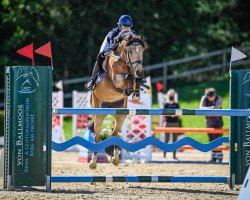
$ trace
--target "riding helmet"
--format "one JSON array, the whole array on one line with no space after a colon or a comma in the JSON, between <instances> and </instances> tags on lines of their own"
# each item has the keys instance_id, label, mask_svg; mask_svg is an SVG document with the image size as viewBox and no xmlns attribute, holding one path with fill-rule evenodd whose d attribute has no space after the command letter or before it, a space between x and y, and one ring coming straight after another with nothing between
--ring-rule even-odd
<instances>
[{"instance_id":1,"label":"riding helmet","mask_svg":"<svg viewBox=\"0 0 250 200\"><path fill-rule=\"evenodd\" d=\"M132 18L128 15L123 15L119 18L118 25L129 26L133 26L133 22Z\"/></svg>"}]
</instances>

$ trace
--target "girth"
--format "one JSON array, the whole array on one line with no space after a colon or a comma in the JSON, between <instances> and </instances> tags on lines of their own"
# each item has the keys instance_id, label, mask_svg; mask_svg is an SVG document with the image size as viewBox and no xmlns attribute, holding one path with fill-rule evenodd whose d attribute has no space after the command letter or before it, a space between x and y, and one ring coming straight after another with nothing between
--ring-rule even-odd
<instances>
[{"instance_id":1,"label":"girth","mask_svg":"<svg viewBox=\"0 0 250 200\"><path fill-rule=\"evenodd\" d=\"M106 79L118 93L124 94L124 91L126 90L119 88L117 88L114 84L112 80L110 78L106 72L105 75L106 73L105 77Z\"/></svg>"}]
</instances>

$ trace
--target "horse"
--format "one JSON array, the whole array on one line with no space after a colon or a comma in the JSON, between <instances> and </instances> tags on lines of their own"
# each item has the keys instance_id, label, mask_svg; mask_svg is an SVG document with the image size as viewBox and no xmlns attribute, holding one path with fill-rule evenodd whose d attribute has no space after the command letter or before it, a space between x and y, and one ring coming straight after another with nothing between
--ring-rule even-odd
<instances>
[{"instance_id":1,"label":"horse","mask_svg":"<svg viewBox=\"0 0 250 200\"><path fill-rule=\"evenodd\" d=\"M139 99L136 95L140 88L141 83L138 83L137 79L138 80L144 77L143 62L143 54L148 46L143 35L136 35L129 31L123 30L117 37L118 43L116 47L111 51L107 57L106 64L106 72L100 75L103 77L92 92L91 97L91 106L94 108L127 108L127 101L128 97L133 93L133 99L138 101ZM108 115L93 115L94 121L95 142L98 143L100 142L101 125L102 125L104 118ZM112 136L117 136L120 131L126 116L122 115L114 115L115 123L112 129ZM120 152L117 146L114 145L111 152L112 162L115 166L119 166L119 156ZM97 152L94 152L91 159L89 166L90 169L96 169L97 165Z\"/></svg>"}]
</instances>

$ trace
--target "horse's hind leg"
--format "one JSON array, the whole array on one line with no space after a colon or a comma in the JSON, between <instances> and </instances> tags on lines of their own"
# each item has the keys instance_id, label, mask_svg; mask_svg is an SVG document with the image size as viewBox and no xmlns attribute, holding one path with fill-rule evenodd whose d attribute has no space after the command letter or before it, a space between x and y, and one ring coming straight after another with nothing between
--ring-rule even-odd
<instances>
[{"instance_id":1,"label":"horse's hind leg","mask_svg":"<svg viewBox=\"0 0 250 200\"><path fill-rule=\"evenodd\" d=\"M120 131L121 131L121 128L125 119L126 119L126 116L122 115L116 115L114 116L115 118L115 125L113 131L112 136L117 136ZM114 145L114 154L112 158L112 163L116 166L120 165L119 164L119 156L120 152L118 148L118 146Z\"/></svg>"},{"instance_id":2,"label":"horse's hind leg","mask_svg":"<svg viewBox=\"0 0 250 200\"><path fill-rule=\"evenodd\" d=\"M100 142L100 138L101 128L103 121L106 116L107 115L94 115L94 122L95 138L95 142L98 143ZM96 169L97 165L97 152L94 152L92 156L92 158L89 165L89 168L93 170Z\"/></svg>"}]
</instances>

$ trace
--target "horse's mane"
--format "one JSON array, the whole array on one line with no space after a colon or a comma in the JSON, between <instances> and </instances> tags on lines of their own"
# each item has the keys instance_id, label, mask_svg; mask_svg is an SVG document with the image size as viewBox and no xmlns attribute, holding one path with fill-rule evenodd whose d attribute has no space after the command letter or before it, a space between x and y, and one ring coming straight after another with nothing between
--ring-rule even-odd
<instances>
[{"instance_id":1,"label":"horse's mane","mask_svg":"<svg viewBox=\"0 0 250 200\"><path fill-rule=\"evenodd\" d=\"M146 38L142 35L137 35L132 32L129 30L122 30L117 37L117 39L119 42L120 44L120 42L125 41L126 46L130 46L130 45L138 43L144 47L142 48L146 49L148 46L146 40Z\"/></svg>"}]
</instances>

